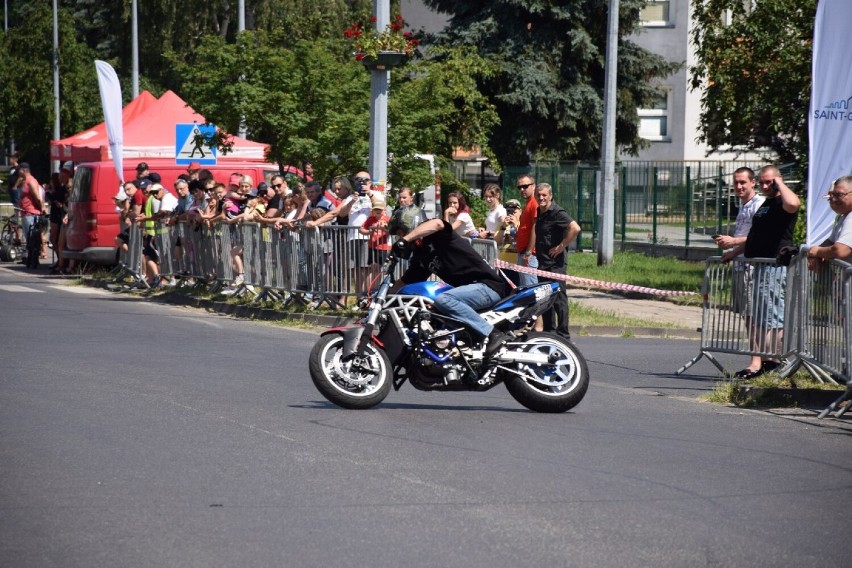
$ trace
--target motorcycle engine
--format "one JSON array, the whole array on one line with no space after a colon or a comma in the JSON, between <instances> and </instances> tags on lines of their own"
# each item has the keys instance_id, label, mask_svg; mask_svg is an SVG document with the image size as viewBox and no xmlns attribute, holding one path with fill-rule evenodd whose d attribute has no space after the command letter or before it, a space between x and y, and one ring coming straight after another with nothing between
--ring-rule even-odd
<instances>
[{"instance_id":1,"label":"motorcycle engine","mask_svg":"<svg viewBox=\"0 0 852 568\"><path fill-rule=\"evenodd\" d=\"M444 329L433 330L428 320L420 323L420 342L416 349L417 355L416 359L418 374L425 380L431 382L440 381L447 386L460 383L465 368L461 361L462 353L459 348L464 349L464 344L460 342L454 332Z\"/></svg>"}]
</instances>

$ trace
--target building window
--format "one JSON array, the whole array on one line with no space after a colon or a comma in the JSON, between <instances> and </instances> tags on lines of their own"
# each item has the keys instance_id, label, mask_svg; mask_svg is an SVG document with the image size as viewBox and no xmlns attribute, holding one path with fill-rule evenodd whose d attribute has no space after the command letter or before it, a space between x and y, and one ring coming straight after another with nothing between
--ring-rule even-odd
<instances>
[{"instance_id":1,"label":"building window","mask_svg":"<svg viewBox=\"0 0 852 568\"><path fill-rule=\"evenodd\" d=\"M666 89L666 92L660 95L656 100L649 108L639 109L637 111L639 118L639 135L646 139L654 141L670 141L670 137L668 127L668 123L670 102L669 102L671 91Z\"/></svg>"},{"instance_id":2,"label":"building window","mask_svg":"<svg viewBox=\"0 0 852 568\"><path fill-rule=\"evenodd\" d=\"M673 27L673 22L670 1L650 1L641 9L640 16L640 21L643 26L648 27Z\"/></svg>"}]
</instances>

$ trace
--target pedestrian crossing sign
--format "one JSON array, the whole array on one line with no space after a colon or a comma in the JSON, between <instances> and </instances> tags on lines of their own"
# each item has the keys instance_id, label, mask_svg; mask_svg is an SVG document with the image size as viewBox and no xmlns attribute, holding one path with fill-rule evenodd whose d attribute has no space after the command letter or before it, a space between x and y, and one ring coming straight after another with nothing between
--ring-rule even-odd
<instances>
[{"instance_id":1,"label":"pedestrian crossing sign","mask_svg":"<svg viewBox=\"0 0 852 568\"><path fill-rule=\"evenodd\" d=\"M217 161L217 150L215 146L211 146L208 142L216 132L216 126L211 124L202 124L193 123L189 124L176 124L175 129L176 150L175 155L175 162L180 165L187 165L194 161L202 165L215 165Z\"/></svg>"}]
</instances>

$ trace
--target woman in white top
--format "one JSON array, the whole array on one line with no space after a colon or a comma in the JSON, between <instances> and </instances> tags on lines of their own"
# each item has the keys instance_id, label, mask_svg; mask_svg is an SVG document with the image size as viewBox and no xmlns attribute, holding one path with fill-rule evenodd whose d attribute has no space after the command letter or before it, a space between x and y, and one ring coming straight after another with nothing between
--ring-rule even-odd
<instances>
[{"instance_id":1,"label":"woman in white top","mask_svg":"<svg viewBox=\"0 0 852 568\"><path fill-rule=\"evenodd\" d=\"M468 238L476 238L478 234L469 212L469 208L462 194L458 192L453 192L448 195L447 202L447 207L443 213L443 218L452 225L453 229L458 235Z\"/></svg>"},{"instance_id":2,"label":"woman in white top","mask_svg":"<svg viewBox=\"0 0 852 568\"><path fill-rule=\"evenodd\" d=\"M488 207L488 211L485 218L485 227L479 230L480 238L493 238L497 230L507 213L501 202L502 193L498 185L494 183L487 183L483 190L483 197Z\"/></svg>"}]
</instances>

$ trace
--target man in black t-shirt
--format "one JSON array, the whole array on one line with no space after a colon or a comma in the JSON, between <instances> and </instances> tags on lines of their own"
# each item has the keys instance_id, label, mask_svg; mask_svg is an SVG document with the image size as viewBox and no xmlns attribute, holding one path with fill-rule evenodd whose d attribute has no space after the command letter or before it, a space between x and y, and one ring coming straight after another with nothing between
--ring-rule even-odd
<instances>
[{"instance_id":1,"label":"man in black t-shirt","mask_svg":"<svg viewBox=\"0 0 852 568\"><path fill-rule=\"evenodd\" d=\"M748 366L735 374L740 379L753 379L777 367L779 362L767 354L780 354L783 335L787 267L760 262L755 265L753 280L753 315L749 332L750 346L754 353ZM793 245L793 233L800 205L800 199L784 182L777 167L770 165L760 169L758 176L761 193L765 196L765 200L752 217L752 224L745 243L726 253L725 257L732 258L742 252L746 258L776 258L781 248Z\"/></svg>"},{"instance_id":2,"label":"man in black t-shirt","mask_svg":"<svg viewBox=\"0 0 852 568\"><path fill-rule=\"evenodd\" d=\"M466 323L483 338L488 338L485 353L486 358L492 356L507 338L505 334L496 329L476 312L494 306L508 292L506 280L498 273L474 250L469 241L456 234L449 223L441 219L432 219L419 225L402 238L393 249L398 252L409 247L412 251L409 267L391 291L397 290L404 284L425 281L433 273L455 288L437 295L435 306L440 312Z\"/></svg>"},{"instance_id":3,"label":"man in black t-shirt","mask_svg":"<svg viewBox=\"0 0 852 568\"><path fill-rule=\"evenodd\" d=\"M564 274L566 266L567 248L576 238L581 229L578 223L561 207L554 202L550 184L540 182L535 189L535 198L539 205L538 215L535 222L535 252L540 270ZM543 331L553 331L570 341L569 323L569 309L565 282L560 281L560 290L552 307L541 315L541 323ZM555 281L549 278L538 276L540 282ZM554 314L557 322L554 327Z\"/></svg>"}]
</instances>

